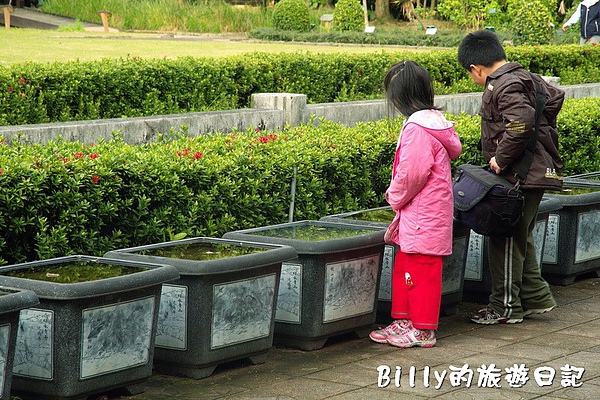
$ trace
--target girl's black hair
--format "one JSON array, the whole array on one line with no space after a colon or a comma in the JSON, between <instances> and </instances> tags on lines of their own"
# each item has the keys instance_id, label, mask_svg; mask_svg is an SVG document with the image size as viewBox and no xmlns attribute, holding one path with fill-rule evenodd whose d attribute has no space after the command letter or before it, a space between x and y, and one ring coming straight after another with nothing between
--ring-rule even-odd
<instances>
[{"instance_id":1,"label":"girl's black hair","mask_svg":"<svg viewBox=\"0 0 600 400\"><path fill-rule=\"evenodd\" d=\"M405 60L393 65L387 72L384 78L384 87L388 102L392 104L394 108L407 118L417 111L428 109L439 109L434 104L434 92L432 82L428 72L422 67L415 62Z\"/></svg>"}]
</instances>

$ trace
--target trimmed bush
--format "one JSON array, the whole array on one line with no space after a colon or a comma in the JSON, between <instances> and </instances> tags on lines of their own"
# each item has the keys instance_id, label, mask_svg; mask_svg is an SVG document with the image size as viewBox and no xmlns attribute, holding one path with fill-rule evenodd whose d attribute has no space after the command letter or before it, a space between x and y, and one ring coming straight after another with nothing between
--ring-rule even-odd
<instances>
[{"instance_id":1,"label":"trimmed bush","mask_svg":"<svg viewBox=\"0 0 600 400\"><path fill-rule=\"evenodd\" d=\"M337 31L364 31L364 14L360 0L340 0L335 4L333 25L333 29Z\"/></svg>"},{"instance_id":2,"label":"trimmed bush","mask_svg":"<svg viewBox=\"0 0 600 400\"><path fill-rule=\"evenodd\" d=\"M34 63L14 65L9 68L0 66L0 125L38 124L48 122L131 117L243 108L248 106L252 93L289 92L306 94L309 103L315 103L382 98L381 82L386 71L395 62L405 59L413 59L425 67L433 78L435 91L437 95L480 91L482 87L477 86L456 61L456 50L438 50L434 52L393 51L370 54L254 53L224 58L182 58L175 60L145 60L137 58L91 62L77 62L46 64ZM531 71L544 75L560 77L563 85L600 82L600 46L565 45L561 46L508 46L506 50L509 61L518 61ZM344 33L360 35L359 31Z\"/></svg>"},{"instance_id":3,"label":"trimmed bush","mask_svg":"<svg viewBox=\"0 0 600 400\"><path fill-rule=\"evenodd\" d=\"M282 0L274 6L272 17L274 26L278 29L289 31L307 31L310 27L310 18L308 6L303 0Z\"/></svg>"},{"instance_id":4,"label":"trimmed bush","mask_svg":"<svg viewBox=\"0 0 600 400\"><path fill-rule=\"evenodd\" d=\"M511 27L515 35L514 44L545 45L549 44L554 33L553 18L547 5L538 0L533 0L526 2L522 2L514 8L509 7L509 17L512 22Z\"/></svg>"}]
</instances>

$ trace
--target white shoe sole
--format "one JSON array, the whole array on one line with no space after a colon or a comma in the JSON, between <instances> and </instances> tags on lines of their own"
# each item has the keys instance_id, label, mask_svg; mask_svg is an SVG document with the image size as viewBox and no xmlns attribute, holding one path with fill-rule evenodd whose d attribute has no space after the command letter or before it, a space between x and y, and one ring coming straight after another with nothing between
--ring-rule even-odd
<instances>
[{"instance_id":1,"label":"white shoe sole","mask_svg":"<svg viewBox=\"0 0 600 400\"><path fill-rule=\"evenodd\" d=\"M557 306L553 306L551 307L540 309L533 309L525 310L523 315L526 317L535 314L543 314L551 311Z\"/></svg>"}]
</instances>

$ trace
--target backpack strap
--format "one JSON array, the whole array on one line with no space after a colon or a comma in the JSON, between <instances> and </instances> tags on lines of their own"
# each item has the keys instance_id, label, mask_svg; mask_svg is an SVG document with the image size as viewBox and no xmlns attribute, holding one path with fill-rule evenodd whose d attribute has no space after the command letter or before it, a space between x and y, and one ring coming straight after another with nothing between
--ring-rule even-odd
<instances>
[{"instance_id":1,"label":"backpack strap","mask_svg":"<svg viewBox=\"0 0 600 400\"><path fill-rule=\"evenodd\" d=\"M530 74L536 87L536 103L535 107L536 115L534 132L531 137L525 149L522 157L517 166L516 178L521 182L523 182L527 176L533 160L534 152L540 125L541 116L546 103L546 98L543 92L539 78L532 73Z\"/></svg>"}]
</instances>

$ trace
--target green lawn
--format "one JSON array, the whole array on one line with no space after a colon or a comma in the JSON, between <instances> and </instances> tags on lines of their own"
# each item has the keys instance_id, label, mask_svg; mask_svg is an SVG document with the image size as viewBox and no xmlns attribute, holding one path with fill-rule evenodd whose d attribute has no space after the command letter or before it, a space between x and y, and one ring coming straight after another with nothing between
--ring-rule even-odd
<instances>
[{"instance_id":1,"label":"green lawn","mask_svg":"<svg viewBox=\"0 0 600 400\"><path fill-rule=\"evenodd\" d=\"M400 50L396 47L374 46L331 45L323 44L260 43L247 40L222 39L215 35L208 36L211 40L207 40L207 36L189 36L177 35L171 37L167 34L86 32L82 31L68 32L45 30L10 28L0 30L0 64L7 66L17 63L28 62L39 62L43 63L73 61L87 61L105 58L116 58L139 57L144 59L159 58L167 58L172 59L186 56L199 57L221 57L253 52L298 52L335 53L342 52L365 53Z\"/></svg>"}]
</instances>

